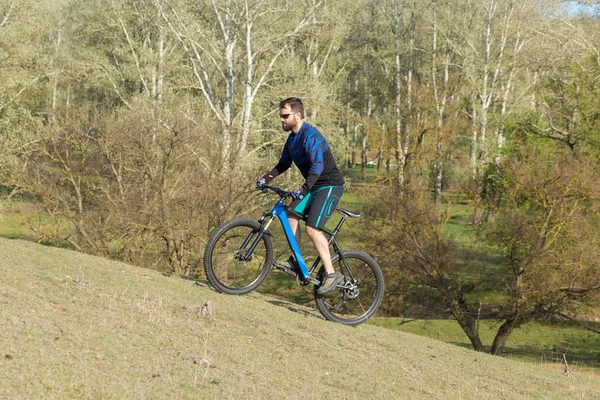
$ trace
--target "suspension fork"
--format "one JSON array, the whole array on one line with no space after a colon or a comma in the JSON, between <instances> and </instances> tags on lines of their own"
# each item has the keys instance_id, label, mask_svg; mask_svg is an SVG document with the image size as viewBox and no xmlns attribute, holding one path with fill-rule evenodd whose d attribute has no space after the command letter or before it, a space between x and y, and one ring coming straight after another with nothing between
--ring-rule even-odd
<instances>
[{"instance_id":1,"label":"suspension fork","mask_svg":"<svg viewBox=\"0 0 600 400\"><path fill-rule=\"evenodd\" d=\"M264 234L269 234L267 230L270 225L275 217L272 212L265 212L261 218L258 221L261 225L258 231L254 231L250 232L244 241L241 245L236 256L237 259L241 261L250 261L252 257L253 252L262 238ZM247 250L245 250L247 245L252 241L252 242Z\"/></svg>"}]
</instances>

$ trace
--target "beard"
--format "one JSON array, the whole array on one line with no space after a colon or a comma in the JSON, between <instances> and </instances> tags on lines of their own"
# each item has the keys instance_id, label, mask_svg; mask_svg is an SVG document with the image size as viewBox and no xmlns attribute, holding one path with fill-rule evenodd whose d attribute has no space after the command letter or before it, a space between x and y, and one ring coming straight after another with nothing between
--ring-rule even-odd
<instances>
[{"instance_id":1,"label":"beard","mask_svg":"<svg viewBox=\"0 0 600 400\"><path fill-rule=\"evenodd\" d=\"M293 126L284 122L282 124L282 129L287 132L291 131L293 127Z\"/></svg>"}]
</instances>

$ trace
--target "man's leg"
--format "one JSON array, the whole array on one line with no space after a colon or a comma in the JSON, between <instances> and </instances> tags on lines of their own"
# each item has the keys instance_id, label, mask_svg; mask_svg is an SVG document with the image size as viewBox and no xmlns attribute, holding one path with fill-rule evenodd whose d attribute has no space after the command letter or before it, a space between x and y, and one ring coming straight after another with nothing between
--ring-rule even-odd
<instances>
[{"instance_id":1,"label":"man's leg","mask_svg":"<svg viewBox=\"0 0 600 400\"><path fill-rule=\"evenodd\" d=\"M335 209L339 200L343 193L343 187L339 186L337 187L331 186L319 190L315 192L313 201L307 218L306 227L306 231L314 245L316 250L322 261L326 274L333 274L335 271L332 264L328 240L320 228L324 227L326 223Z\"/></svg>"},{"instance_id":2,"label":"man's leg","mask_svg":"<svg viewBox=\"0 0 600 400\"><path fill-rule=\"evenodd\" d=\"M332 264L328 240L325 235L321 230L307 225L306 228L307 233L314 245L318 254L322 260L325 271L328 274L334 273L335 271Z\"/></svg>"},{"instance_id":3,"label":"man's leg","mask_svg":"<svg viewBox=\"0 0 600 400\"><path fill-rule=\"evenodd\" d=\"M307 226L307 232L313 243L323 263L324 271L323 279L317 291L318 294L322 295L336 288L338 284L342 283L344 281L344 277L340 271L335 271L332 264L328 242L323 232L316 228Z\"/></svg>"},{"instance_id":4,"label":"man's leg","mask_svg":"<svg viewBox=\"0 0 600 400\"><path fill-rule=\"evenodd\" d=\"M309 211L306 223L306 230L323 264L324 270L324 278L316 293L323 294L334 289L344 278L340 271L335 271L332 264L328 240L322 230L333 212L336 208L337 204L343 193L343 187L339 186L331 186L316 190L313 202Z\"/></svg>"}]
</instances>

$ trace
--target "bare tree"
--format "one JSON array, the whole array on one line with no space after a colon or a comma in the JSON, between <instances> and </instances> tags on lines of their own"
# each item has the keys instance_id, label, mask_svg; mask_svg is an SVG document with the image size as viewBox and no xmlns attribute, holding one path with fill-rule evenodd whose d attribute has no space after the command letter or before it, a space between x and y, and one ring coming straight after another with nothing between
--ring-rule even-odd
<instances>
[{"instance_id":1,"label":"bare tree","mask_svg":"<svg viewBox=\"0 0 600 400\"><path fill-rule=\"evenodd\" d=\"M400 191L404 187L406 179L406 169L408 165L411 141L408 132L414 114L413 105L413 97L414 51L416 30L415 15L416 2L412 1L412 9L403 6L398 0L394 0L392 6L392 32L394 40L394 67L395 97L394 102L395 106L396 148L396 162L397 166L396 185ZM403 14L407 10L410 16L408 26L404 27ZM405 50L407 65L406 67L402 61ZM402 82L405 85L403 89Z\"/></svg>"},{"instance_id":2,"label":"bare tree","mask_svg":"<svg viewBox=\"0 0 600 400\"><path fill-rule=\"evenodd\" d=\"M505 257L505 274L503 280L509 299L498 316L503 322L500 326L491 348L492 354L500 353L512 331L528 321L559 318L566 313L576 320L586 309L586 303L600 295L600 279L598 273L597 231L599 227L597 211L585 198L598 199L599 194L597 181L594 177L594 170L588 162L568 154L564 159L555 163L547 162L538 151L524 150L520 160L513 159L505 164L507 189L501 219L495 227L488 230L484 239L492 245L499 246Z\"/></svg>"},{"instance_id":3,"label":"bare tree","mask_svg":"<svg viewBox=\"0 0 600 400\"><path fill-rule=\"evenodd\" d=\"M145 7L141 4L133 4L128 10L125 3L115 0L111 0L111 6L113 17L116 21L126 42L127 49L134 63L140 92L154 101L155 107L159 107L162 103L164 92L165 68L166 59L173 52L174 46L166 37L165 28L158 23L161 17L153 7ZM130 106L126 101L126 105Z\"/></svg>"},{"instance_id":4,"label":"bare tree","mask_svg":"<svg viewBox=\"0 0 600 400\"><path fill-rule=\"evenodd\" d=\"M418 303L422 317L424 303L433 315L449 311L457 321L477 351L485 351L478 331L477 314L481 305L477 300L477 289L485 289L497 294L485 307L485 314L501 322L489 350L494 354L501 354L508 339L515 329L530 321L572 320L582 322L600 298L600 248L599 244L600 216L595 204L600 198L600 188L593 163L568 153L555 162L536 149L522 148L519 155L502 162L505 199L500 205L498 222L486 226L477 240L480 251L491 252L501 250L501 262L480 281L470 271L479 260L464 256L470 253L443 231L451 215L434 213L431 201L419 187L409 188L400 196L389 196L389 188L374 194L380 201L368 210L369 216L365 223L374 229L364 229L362 241L375 256L386 273L394 277L387 306L395 316L411 310L411 303ZM481 265L474 270L480 272ZM422 296L414 298L420 291Z\"/></svg>"},{"instance_id":5,"label":"bare tree","mask_svg":"<svg viewBox=\"0 0 600 400\"><path fill-rule=\"evenodd\" d=\"M374 194L379 198L384 200L368 210L369 216L365 223L376 225L377 229L365 230L361 238L371 253L375 254L387 277L393 275L384 308L391 307L388 312L394 315L417 315L425 317L450 311L468 337L476 351L485 351L480 338L476 318L471 306L468 292L465 291L461 277L468 271L466 263L460 258L458 245L443 233L445 225L451 216L448 212L441 215L434 211L430 198L417 186L406 186L400 196L390 196L386 188L383 193ZM424 292L422 296L412 294L413 300L409 293L420 292ZM411 303L419 303L417 307Z\"/></svg>"},{"instance_id":6,"label":"bare tree","mask_svg":"<svg viewBox=\"0 0 600 400\"><path fill-rule=\"evenodd\" d=\"M482 214L482 206L480 197L482 176L486 163L497 162L498 150L503 146L504 138L503 120L509 112L510 99L513 94L513 82L517 71L515 67L527 42L523 32L529 16L537 3L529 0L522 0L518 2L502 0L488 0L483 3L474 2L465 4L469 11L464 13L464 19L457 22L454 28L460 39L453 45L454 51L461 54L463 74L468 83L465 94L468 100L467 114L471 123L470 176L475 188L474 200L475 208L474 222L479 224Z\"/></svg>"},{"instance_id":7,"label":"bare tree","mask_svg":"<svg viewBox=\"0 0 600 400\"><path fill-rule=\"evenodd\" d=\"M289 15L287 8L274 6L264 0L253 2L246 0L239 2L228 0L221 2L212 0L205 6L198 6L197 14L186 11L187 2L178 2L167 0L155 0L154 4L167 25L185 51L197 87L210 109L213 117L220 122L222 130L222 158L221 165L226 168L235 160L236 155L244 153L247 147L252 124L252 108L257 95L266 83L275 65L291 42L310 25L314 10L321 6L320 2L316 3L303 14L293 20L283 17Z\"/></svg>"},{"instance_id":8,"label":"bare tree","mask_svg":"<svg viewBox=\"0 0 600 400\"><path fill-rule=\"evenodd\" d=\"M30 90L46 75L44 70L35 69L33 73L26 73L30 66L22 64L17 55L19 46L24 46L24 38L28 38L33 34L32 25L28 24L28 13L35 14L29 18L32 22L37 20L39 13L35 13L36 4L26 0L1 0L0 5L0 55L0 74L13 78L5 81L0 92L0 112L15 102ZM22 22L24 27L19 27ZM20 49L25 51L25 46ZM27 71L21 71L25 67Z\"/></svg>"},{"instance_id":9,"label":"bare tree","mask_svg":"<svg viewBox=\"0 0 600 400\"><path fill-rule=\"evenodd\" d=\"M450 94L449 80L450 78L450 65L452 54L450 44L449 32L450 10L448 1L445 2L446 18L446 22L447 26L444 40L445 46L442 52L443 60L438 66L438 33L437 0L432 0L432 23L433 27L432 40L432 74L433 97L437 114L436 131L435 135L436 139L436 156L434 162L434 172L435 176L434 189L434 201L436 212L440 212L441 208L442 186L443 181L444 145L444 132L447 121L446 108Z\"/></svg>"}]
</instances>

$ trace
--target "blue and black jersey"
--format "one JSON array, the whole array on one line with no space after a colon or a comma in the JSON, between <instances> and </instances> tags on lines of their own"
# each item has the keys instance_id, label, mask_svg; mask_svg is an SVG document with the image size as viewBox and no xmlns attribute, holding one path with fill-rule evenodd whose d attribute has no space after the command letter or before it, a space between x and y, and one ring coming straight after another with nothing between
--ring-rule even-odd
<instances>
[{"instance_id":1,"label":"blue and black jersey","mask_svg":"<svg viewBox=\"0 0 600 400\"><path fill-rule=\"evenodd\" d=\"M338 169L328 144L322 134L315 128L304 121L297 135L291 132L284 146L280 160L273 170L264 177L268 180L272 179L290 168L293 161L306 181L302 188L307 192L325 186L342 186L344 182L343 176Z\"/></svg>"}]
</instances>

